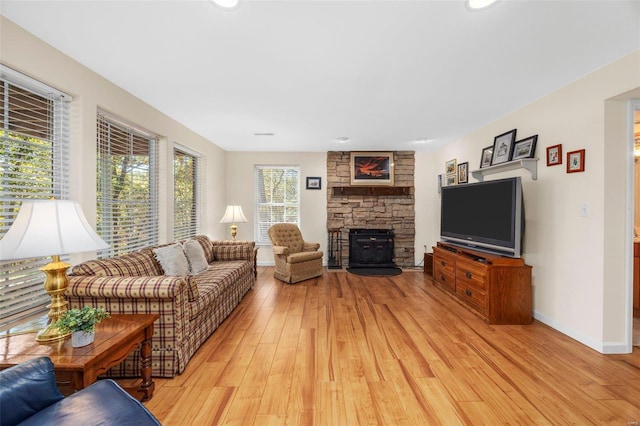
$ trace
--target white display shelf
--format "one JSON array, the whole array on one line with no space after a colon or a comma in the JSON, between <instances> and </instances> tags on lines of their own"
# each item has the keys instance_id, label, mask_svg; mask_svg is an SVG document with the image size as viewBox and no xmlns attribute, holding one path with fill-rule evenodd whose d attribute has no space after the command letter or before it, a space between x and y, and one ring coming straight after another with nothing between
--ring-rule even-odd
<instances>
[{"instance_id":1,"label":"white display shelf","mask_svg":"<svg viewBox=\"0 0 640 426\"><path fill-rule=\"evenodd\" d=\"M502 172L512 170L523 168L529 171L533 180L537 180L537 166L538 158L524 158L496 165L490 166L476 170L471 171L472 176L479 181L484 181L484 176Z\"/></svg>"}]
</instances>

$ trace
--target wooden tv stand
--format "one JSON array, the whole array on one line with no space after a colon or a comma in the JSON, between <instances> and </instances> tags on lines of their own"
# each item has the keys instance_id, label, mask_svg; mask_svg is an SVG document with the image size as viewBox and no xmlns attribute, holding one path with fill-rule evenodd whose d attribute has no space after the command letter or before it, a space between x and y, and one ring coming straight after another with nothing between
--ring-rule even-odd
<instances>
[{"instance_id":1,"label":"wooden tv stand","mask_svg":"<svg viewBox=\"0 0 640 426\"><path fill-rule=\"evenodd\" d=\"M434 249L433 278L435 285L447 292L490 324L530 324L532 320L532 293L531 284L532 268L524 263L524 259L506 257L473 250L446 243L438 242Z\"/></svg>"}]
</instances>

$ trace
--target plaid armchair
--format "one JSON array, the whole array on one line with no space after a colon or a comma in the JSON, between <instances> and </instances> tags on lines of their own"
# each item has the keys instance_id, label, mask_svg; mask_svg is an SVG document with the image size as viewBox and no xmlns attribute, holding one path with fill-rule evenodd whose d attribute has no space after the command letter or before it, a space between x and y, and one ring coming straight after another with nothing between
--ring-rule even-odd
<instances>
[{"instance_id":1,"label":"plaid armchair","mask_svg":"<svg viewBox=\"0 0 640 426\"><path fill-rule=\"evenodd\" d=\"M275 269L274 274L275 278L291 284L312 278L322 275L323 271L322 260L323 252L319 250L319 243L313 243L305 242L298 227L294 224L286 223L280 223L270 227L268 235L272 245L275 263Z\"/></svg>"}]
</instances>

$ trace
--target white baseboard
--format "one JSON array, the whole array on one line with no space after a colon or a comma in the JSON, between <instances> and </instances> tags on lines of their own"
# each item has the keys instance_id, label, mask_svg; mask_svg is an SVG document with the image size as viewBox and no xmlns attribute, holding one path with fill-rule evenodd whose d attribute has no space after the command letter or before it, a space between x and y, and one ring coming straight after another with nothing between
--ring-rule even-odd
<instances>
[{"instance_id":1,"label":"white baseboard","mask_svg":"<svg viewBox=\"0 0 640 426\"><path fill-rule=\"evenodd\" d=\"M595 340L589 336L585 335L534 310L533 316L537 320L562 333L573 339L602 354L622 354L631 353L632 349L631 345L624 342L601 342Z\"/></svg>"}]
</instances>

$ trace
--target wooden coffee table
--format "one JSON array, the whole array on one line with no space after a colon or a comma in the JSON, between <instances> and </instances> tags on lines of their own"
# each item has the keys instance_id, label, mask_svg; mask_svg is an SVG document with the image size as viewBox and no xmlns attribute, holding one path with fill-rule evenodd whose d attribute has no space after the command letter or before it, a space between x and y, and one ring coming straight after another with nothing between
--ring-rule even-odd
<instances>
[{"instance_id":1,"label":"wooden coffee table","mask_svg":"<svg viewBox=\"0 0 640 426\"><path fill-rule=\"evenodd\" d=\"M84 388L97 380L98 376L121 362L136 348L140 347L141 363L141 381L138 385L124 388L132 395L142 401L146 401L152 397L155 385L151 376L151 338L153 334L153 322L160 317L156 314L114 315L98 324L94 343L80 348L72 348L71 337L56 341L40 343L35 340L35 332L16 335L11 335L0 338L0 369L8 368L33 358L43 356L49 357L54 365L57 385L62 393L67 395Z\"/></svg>"}]
</instances>

